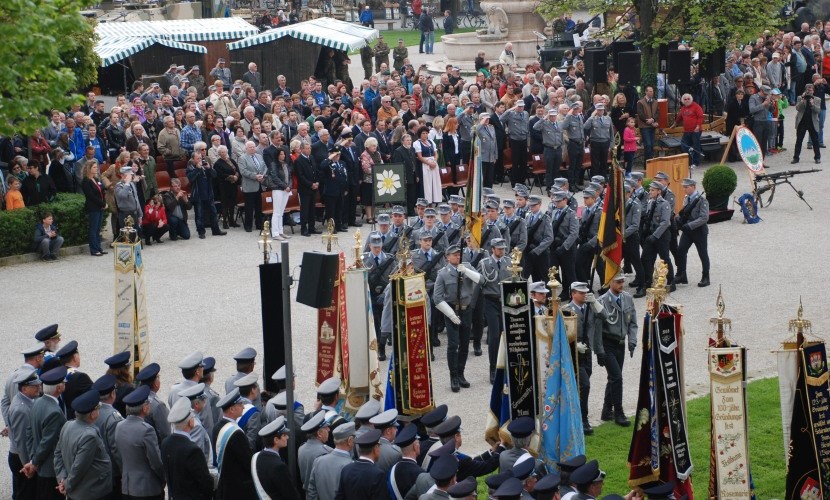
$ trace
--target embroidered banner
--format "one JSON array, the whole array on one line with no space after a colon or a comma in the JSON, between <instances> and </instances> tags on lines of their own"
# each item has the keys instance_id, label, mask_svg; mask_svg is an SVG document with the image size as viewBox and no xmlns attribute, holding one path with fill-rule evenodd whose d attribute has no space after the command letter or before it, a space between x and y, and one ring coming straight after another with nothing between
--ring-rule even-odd
<instances>
[{"instance_id":1,"label":"embroidered banner","mask_svg":"<svg viewBox=\"0 0 830 500\"><path fill-rule=\"evenodd\" d=\"M393 305L396 316L392 319L396 329L393 333L394 371L393 379L397 409L403 415L417 416L432 410L434 406L431 375L430 347L427 316L426 285L422 274L393 279Z\"/></svg>"},{"instance_id":2,"label":"embroidered banner","mask_svg":"<svg viewBox=\"0 0 830 500\"><path fill-rule=\"evenodd\" d=\"M538 383L535 350L529 303L528 282L523 281L505 281L501 283L501 295L506 345L506 378L510 403L510 420L525 416L535 418L538 414Z\"/></svg>"},{"instance_id":3,"label":"embroidered banner","mask_svg":"<svg viewBox=\"0 0 830 500\"><path fill-rule=\"evenodd\" d=\"M745 348L738 346L726 348L710 348L708 360L710 376L711 422L710 498L737 498L748 499L752 498L748 454L746 405L744 388L745 378Z\"/></svg>"},{"instance_id":4,"label":"embroidered banner","mask_svg":"<svg viewBox=\"0 0 830 500\"><path fill-rule=\"evenodd\" d=\"M348 328L349 376L346 399L346 406L347 410L354 412L370 397L370 380L379 385L378 376L377 342L372 311L372 304L369 296L367 270L363 269L353 269L346 272L345 277L345 294Z\"/></svg>"},{"instance_id":5,"label":"embroidered banner","mask_svg":"<svg viewBox=\"0 0 830 500\"><path fill-rule=\"evenodd\" d=\"M799 357L799 353L797 349L787 349L786 346L783 350L776 352L778 370L780 401L784 447L784 458L788 454L790 439L793 407L800 362Z\"/></svg>"},{"instance_id":6,"label":"embroidered banner","mask_svg":"<svg viewBox=\"0 0 830 500\"><path fill-rule=\"evenodd\" d=\"M329 307L318 309L317 344L317 366L316 381L318 385L327 379L333 377L338 377L345 381L348 373L348 330L346 318L344 275L345 267L345 256L342 251L339 255L338 275L333 285L332 301ZM345 363L343 359L342 340L346 340Z\"/></svg>"},{"instance_id":7,"label":"embroidered banner","mask_svg":"<svg viewBox=\"0 0 830 500\"><path fill-rule=\"evenodd\" d=\"M148 362L149 354L149 335L148 314L146 300L146 293L143 276L143 260L141 243L117 242L114 249L115 266L115 298L114 353L130 350L133 367L136 373Z\"/></svg>"},{"instance_id":8,"label":"embroidered banner","mask_svg":"<svg viewBox=\"0 0 830 500\"><path fill-rule=\"evenodd\" d=\"M687 437L685 406L682 391L683 384L681 360L679 355L678 340L678 331L679 315L671 314L662 314L658 316L659 368L659 374L664 398L662 402L668 418L666 422L668 428L675 470L679 479L686 479L691 474L692 466Z\"/></svg>"}]
</instances>

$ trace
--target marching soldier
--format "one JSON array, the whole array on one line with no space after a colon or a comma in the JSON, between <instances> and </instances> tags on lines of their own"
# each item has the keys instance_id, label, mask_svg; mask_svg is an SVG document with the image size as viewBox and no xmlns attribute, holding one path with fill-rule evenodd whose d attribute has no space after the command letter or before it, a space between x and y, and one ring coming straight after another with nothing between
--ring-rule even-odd
<instances>
[{"instance_id":1,"label":"marching soldier","mask_svg":"<svg viewBox=\"0 0 830 500\"><path fill-rule=\"evenodd\" d=\"M669 248L670 252L674 259L675 263L677 262L678 238L678 229L675 210L676 204L676 197L673 191L669 189L670 181L668 174L662 171L655 174L654 179L662 188L662 197L666 200L671 211Z\"/></svg>"},{"instance_id":2,"label":"marching soldier","mask_svg":"<svg viewBox=\"0 0 830 500\"><path fill-rule=\"evenodd\" d=\"M591 268L597 255L598 245L598 233L601 216L601 209L596 202L597 193L586 188L583 192L584 206L581 219L579 223L577 255L576 256L576 273L578 279L587 283L589 288L592 289L593 276L591 272ZM601 258L596 258L599 277L604 276L604 266ZM604 285L602 278L600 278L600 287Z\"/></svg>"},{"instance_id":3,"label":"marching soldier","mask_svg":"<svg viewBox=\"0 0 830 500\"><path fill-rule=\"evenodd\" d=\"M629 283L631 287L636 288L634 298L645 297L643 268L640 256L640 241L639 232L641 216L641 206L635 195L635 184L626 179L625 184L626 192L628 196L625 207L625 223L623 231L624 240L623 245L623 258L627 267L633 268L635 275L634 283Z\"/></svg>"},{"instance_id":4,"label":"marching soldier","mask_svg":"<svg viewBox=\"0 0 830 500\"><path fill-rule=\"evenodd\" d=\"M525 278L532 277L537 280L546 280L548 275L550 253L549 249L554 240L551 220L541 208L541 198L537 196L530 196L528 204L531 210L525 217L527 228L527 248L523 255L524 263L524 270L523 274ZM517 193L517 201L519 200Z\"/></svg>"},{"instance_id":5,"label":"marching soldier","mask_svg":"<svg viewBox=\"0 0 830 500\"><path fill-rule=\"evenodd\" d=\"M453 223L460 227L465 224L465 217L464 210L465 200L463 196L457 195L451 195L449 199L449 203L452 213L451 218Z\"/></svg>"},{"instance_id":6,"label":"marching soldier","mask_svg":"<svg viewBox=\"0 0 830 500\"><path fill-rule=\"evenodd\" d=\"M481 248L489 253L490 250L491 240L497 238L502 239L509 243L510 239L510 233L508 227L499 219L499 202L494 200L488 200L485 204L485 219L482 227L481 244Z\"/></svg>"},{"instance_id":7,"label":"marching soldier","mask_svg":"<svg viewBox=\"0 0 830 500\"><path fill-rule=\"evenodd\" d=\"M395 500L404 500L404 498L410 498L408 494L413 489L418 478L425 471L418 464L416 459L419 454L421 449L418 439L417 425L413 423L409 423L398 433L395 439L394 444L400 448L402 457L391 469L389 473L389 481Z\"/></svg>"},{"instance_id":8,"label":"marching soldier","mask_svg":"<svg viewBox=\"0 0 830 500\"><path fill-rule=\"evenodd\" d=\"M662 197L663 189L659 182L652 182L648 189L650 198L646 207L644 215L641 219L640 236L643 249L642 258L645 275L645 288L651 287L654 267L658 254L668 267L668 281L671 293L676 290L673 267L670 259L669 250L671 210L667 201Z\"/></svg>"},{"instance_id":9,"label":"marching soldier","mask_svg":"<svg viewBox=\"0 0 830 500\"><path fill-rule=\"evenodd\" d=\"M376 429L381 430L380 445L380 455L375 464L386 474L401 458L401 451L399 447L393 444L397 433L397 419L398 413L396 409L392 408L371 418L368 422Z\"/></svg>"},{"instance_id":10,"label":"marching soldier","mask_svg":"<svg viewBox=\"0 0 830 500\"><path fill-rule=\"evenodd\" d=\"M565 307L576 315L578 328L577 339L578 366L579 370L578 379L584 434L589 435L593 434L593 429L588 420L588 404L590 389L590 379L592 372L592 362L591 357L592 351L596 353L598 360L604 360L604 349L602 343L601 332L604 308L589 291L587 284L583 282L572 282L570 288L571 301Z\"/></svg>"},{"instance_id":11,"label":"marching soldier","mask_svg":"<svg viewBox=\"0 0 830 500\"><path fill-rule=\"evenodd\" d=\"M601 419L605 421L614 421L617 425L626 426L631 425L624 413L622 405L623 385L622 370L624 362L626 345L632 358L637 344L638 327L636 311L632 295L624 291L625 276L619 272L610 283L609 289L599 300L605 312L602 324L602 335L601 340L604 351L604 357L597 353L598 364L605 367L607 374L607 381Z\"/></svg>"},{"instance_id":12,"label":"marching soldier","mask_svg":"<svg viewBox=\"0 0 830 500\"><path fill-rule=\"evenodd\" d=\"M404 40L400 37L397 42L397 46L393 49L393 53L394 69L401 72L405 61L408 57L408 49L404 44Z\"/></svg>"},{"instance_id":13,"label":"marching soldier","mask_svg":"<svg viewBox=\"0 0 830 500\"><path fill-rule=\"evenodd\" d=\"M509 199L505 199L502 204L503 206L503 212L501 216L501 223L507 227L510 252L514 249L524 252L527 245L527 226L525 220L516 214L516 201Z\"/></svg>"},{"instance_id":14,"label":"marching soldier","mask_svg":"<svg viewBox=\"0 0 830 500\"><path fill-rule=\"evenodd\" d=\"M158 442L160 446L165 437L169 436L171 432L170 427L167 423L167 418L169 409L157 394L161 385L159 373L161 367L156 363L151 363L143 368L136 377L139 387L143 385L150 387L150 393L148 397L150 404L150 412L144 421L153 427L156 433Z\"/></svg>"},{"instance_id":15,"label":"marching soldier","mask_svg":"<svg viewBox=\"0 0 830 500\"><path fill-rule=\"evenodd\" d=\"M77 418L62 427L55 451L54 464L58 482L58 492L70 498L103 498L112 494L112 470L109 456L94 422L99 416L99 392L90 389L73 400L73 409Z\"/></svg>"},{"instance_id":16,"label":"marching soldier","mask_svg":"<svg viewBox=\"0 0 830 500\"><path fill-rule=\"evenodd\" d=\"M31 370L17 372L11 384L17 392L11 395L11 401L6 420L9 431L9 465L12 475L12 498L16 499L27 500L36 498L37 490L37 480L33 477L28 477L22 472L23 466L31 461L31 444L32 429L31 414L33 406L39 395L41 388L41 381L38 377L36 368ZM42 347L42 342L37 344Z\"/></svg>"},{"instance_id":17,"label":"marching soldier","mask_svg":"<svg viewBox=\"0 0 830 500\"><path fill-rule=\"evenodd\" d=\"M99 396L99 414L95 423L102 440L103 445L108 454L110 460L112 481L111 498L120 498L121 492L121 469L122 465L115 438L116 426L125 418L113 406L116 396L116 378L110 374L105 374L94 382L92 388Z\"/></svg>"},{"instance_id":18,"label":"marching soldier","mask_svg":"<svg viewBox=\"0 0 830 500\"><path fill-rule=\"evenodd\" d=\"M59 362L55 355L59 349L61 340L61 336L58 324L52 324L38 331L35 335L36 340L44 343L45 350L43 362L39 370L38 375L42 373L58 366Z\"/></svg>"},{"instance_id":19,"label":"marching soldier","mask_svg":"<svg viewBox=\"0 0 830 500\"><path fill-rule=\"evenodd\" d=\"M413 233L419 236L426 233L432 235L432 246L433 250L441 254L447 246L447 242L444 234L441 232L436 224L436 210L433 208L425 208L423 215L423 225ZM411 249L415 249L418 245L414 237L411 245Z\"/></svg>"},{"instance_id":20,"label":"marching soldier","mask_svg":"<svg viewBox=\"0 0 830 500\"><path fill-rule=\"evenodd\" d=\"M298 450L298 464L300 472L300 477L305 491L308 491L308 484L315 459L320 456L328 454L332 449L325 444L328 440L330 432L328 425L325 419L326 411L319 411L301 427L301 431L306 434L306 441Z\"/></svg>"},{"instance_id":21,"label":"marching soldier","mask_svg":"<svg viewBox=\"0 0 830 500\"><path fill-rule=\"evenodd\" d=\"M505 255L507 245L503 238L496 238L491 240L491 255L481 260L478 266L478 271L482 277L483 310L488 331L488 349L490 382L493 383L497 361L499 345L503 324L501 302L501 293L500 282L512 276L509 270L510 258Z\"/></svg>"},{"instance_id":22,"label":"marching soldier","mask_svg":"<svg viewBox=\"0 0 830 500\"><path fill-rule=\"evenodd\" d=\"M508 423L507 430L510 434L513 444L512 448L501 453L499 457L499 468L500 472L511 471L514 465L519 458L528 453L527 448L529 447L532 433L535 429L535 423L532 417L520 417Z\"/></svg>"},{"instance_id":23,"label":"marching soldier","mask_svg":"<svg viewBox=\"0 0 830 500\"><path fill-rule=\"evenodd\" d=\"M262 426L262 415L261 408L254 403L255 400L259 394L258 377L257 373L250 373L234 382L234 386L238 388L244 405L242 414L237 420L237 424L245 433L248 440L249 446L252 451L261 449L258 433Z\"/></svg>"},{"instance_id":24,"label":"marching soldier","mask_svg":"<svg viewBox=\"0 0 830 500\"><path fill-rule=\"evenodd\" d=\"M416 231L420 229L425 224L424 217L425 210L429 204L426 199L422 198L418 198L415 204L416 213L417 215L410 217L407 222L407 225L412 228L412 231Z\"/></svg>"},{"instance_id":25,"label":"marching soldier","mask_svg":"<svg viewBox=\"0 0 830 500\"><path fill-rule=\"evenodd\" d=\"M328 454L319 456L313 463L306 495L306 500L335 500L340 474L344 467L353 462L352 455L355 439L355 423L350 422L340 426L332 432L334 438L335 448ZM376 399L369 400L377 403Z\"/></svg>"},{"instance_id":26,"label":"marching soldier","mask_svg":"<svg viewBox=\"0 0 830 500\"><path fill-rule=\"evenodd\" d=\"M530 210L528 203L530 194L529 193L529 189L523 184L516 184L514 188L516 203L516 215L521 218L526 218L526 216Z\"/></svg>"},{"instance_id":27,"label":"marching soldier","mask_svg":"<svg viewBox=\"0 0 830 500\"><path fill-rule=\"evenodd\" d=\"M217 490L218 498L231 498L247 500L257 500L258 496L254 488L250 466L252 454L245 434L235 422L241 416L245 401L240 395L238 389L234 390L224 396L217 404L223 411L223 417L214 427L211 434L211 439L214 446L214 455L219 475Z\"/></svg>"},{"instance_id":28,"label":"marching soldier","mask_svg":"<svg viewBox=\"0 0 830 500\"><path fill-rule=\"evenodd\" d=\"M360 500L369 499L386 500L390 498L385 475L375 464L380 456L380 448L378 444L382 433L376 429L372 429L354 440L358 448L359 458L352 463L345 466L341 472L335 497L338 500Z\"/></svg>"},{"instance_id":29,"label":"marching soldier","mask_svg":"<svg viewBox=\"0 0 830 500\"><path fill-rule=\"evenodd\" d=\"M412 253L412 262L415 272L420 273L424 273L428 296L433 297L435 282L439 271L445 264L444 256L436 252L432 248L432 235L429 233L424 233L419 235L420 247L418 250ZM431 347L436 347L442 345L438 339L438 314L433 310L431 316L431 326L430 330L431 342ZM435 302L433 299L433 309L435 308Z\"/></svg>"},{"instance_id":30,"label":"marching soldier","mask_svg":"<svg viewBox=\"0 0 830 500\"><path fill-rule=\"evenodd\" d=\"M440 233L442 233L447 246L460 243L461 227L453 221L451 207L447 204L439 204L437 211L440 219L436 224Z\"/></svg>"},{"instance_id":31,"label":"marching soldier","mask_svg":"<svg viewBox=\"0 0 830 500\"><path fill-rule=\"evenodd\" d=\"M389 57L390 49L388 45L384 40L382 34L378 34L378 39L373 52L375 59L375 72L378 73L381 71L381 64L386 64L387 68L389 67Z\"/></svg>"},{"instance_id":32,"label":"marching soldier","mask_svg":"<svg viewBox=\"0 0 830 500\"><path fill-rule=\"evenodd\" d=\"M636 200L640 203L641 208L644 207L648 200L648 195L646 191L643 186L644 174L641 172L631 172L629 175L630 180L634 181L634 191L633 195Z\"/></svg>"},{"instance_id":33,"label":"marching soldier","mask_svg":"<svg viewBox=\"0 0 830 500\"><path fill-rule=\"evenodd\" d=\"M389 248L389 250L383 249L383 252L394 255L394 252L391 251L393 246L397 247L397 242L391 240L396 239L396 235L391 226L391 218L389 214L380 214L376 216L378 229L369 233L366 239L363 250L365 252L370 252L370 239L374 235L380 236L381 242L381 246Z\"/></svg>"},{"instance_id":34,"label":"marching soldier","mask_svg":"<svg viewBox=\"0 0 830 500\"><path fill-rule=\"evenodd\" d=\"M506 449L500 442L495 444L490 450L486 451L475 457L471 457L457 451L462 444L461 427L461 418L457 416L452 416L434 429L439 436L443 444L442 448L455 454L458 461L457 479L462 480L468 477L479 477L489 474L498 468L500 454ZM440 448L434 452L440 456L442 452Z\"/></svg>"},{"instance_id":35,"label":"marching soldier","mask_svg":"<svg viewBox=\"0 0 830 500\"><path fill-rule=\"evenodd\" d=\"M382 251L383 240L381 233L371 233L368 240L370 251L363 254L363 267L369 270L368 275L368 282L374 320L374 324L378 347L378 361L387 360L385 351L386 343L385 335L382 335L380 330L383 307L383 293L389 282L389 277L394 268L395 260L393 256Z\"/></svg>"},{"instance_id":36,"label":"marching soldier","mask_svg":"<svg viewBox=\"0 0 830 500\"><path fill-rule=\"evenodd\" d=\"M552 189L547 190L551 196L557 190L565 192L568 196L568 205L572 210L576 211L578 207L578 202L574 196L575 190L571 190L569 182L567 178L562 177L558 177L554 179L554 180ZM550 206L549 211L553 209Z\"/></svg>"},{"instance_id":37,"label":"marching soldier","mask_svg":"<svg viewBox=\"0 0 830 500\"><path fill-rule=\"evenodd\" d=\"M470 384L464 376L470 340L470 327L475 285L479 284L481 280L481 274L461 264L461 249L457 246L451 246L446 251L447 266L439 271L435 283L433 297L436 309L442 313L449 321L445 323L448 337L447 357L452 391L457 393L461 387L469 388Z\"/></svg>"},{"instance_id":38,"label":"marching soldier","mask_svg":"<svg viewBox=\"0 0 830 500\"><path fill-rule=\"evenodd\" d=\"M209 464L204 464L202 452L196 444L191 441L190 434L196 424L195 420L196 416L186 401L180 399L169 414L167 420L174 430L163 442L160 451L169 493L171 498L192 498L196 500L209 500L213 498L213 492L214 481L208 469Z\"/></svg>"},{"instance_id":39,"label":"marching soldier","mask_svg":"<svg viewBox=\"0 0 830 500\"><path fill-rule=\"evenodd\" d=\"M263 450L253 455L251 463L252 478L257 491L264 498L283 498L289 500L299 500L300 496L292 480L287 466L279 455L279 451L287 446L290 437L288 428L284 417L280 417L260 429L258 433L264 445Z\"/></svg>"},{"instance_id":40,"label":"marching soldier","mask_svg":"<svg viewBox=\"0 0 830 500\"><path fill-rule=\"evenodd\" d=\"M708 253L708 229L709 207L708 201L696 190L696 181L688 177L681 182L686 195L683 203L683 207L677 217L677 225L682 232L676 256L677 272L674 283L687 284L686 267L688 252L693 243L696 248L702 264L702 277L697 287L705 287L710 285L709 274L710 265Z\"/></svg>"},{"instance_id":41,"label":"marching soldier","mask_svg":"<svg viewBox=\"0 0 830 500\"><path fill-rule=\"evenodd\" d=\"M91 388L92 384L91 378L85 373L78 370L80 366L80 354L78 350L78 343L75 341L70 341L56 353L56 356L67 369L66 382L66 388L62 397L68 421L74 418L74 411L71 406L73 400Z\"/></svg>"},{"instance_id":42,"label":"marching soldier","mask_svg":"<svg viewBox=\"0 0 830 500\"><path fill-rule=\"evenodd\" d=\"M556 105L547 111L547 120L540 119L533 124L533 129L542 132L542 140L544 148L543 155L546 169L545 176L545 187L549 189L553 184L554 179L559 173L562 163L562 155L563 135L562 130L557 121L558 111Z\"/></svg>"},{"instance_id":43,"label":"marching soldier","mask_svg":"<svg viewBox=\"0 0 830 500\"><path fill-rule=\"evenodd\" d=\"M575 281L575 253L579 227L574 211L568 207L568 192L558 191L553 193L553 200L555 208L552 215L552 225L553 241L550 246L550 252L551 256L550 265L559 267L561 272L560 276L564 283L569 283ZM565 286L560 295L561 301L566 301L569 296ZM545 279L547 272L537 278Z\"/></svg>"},{"instance_id":44,"label":"marching soldier","mask_svg":"<svg viewBox=\"0 0 830 500\"><path fill-rule=\"evenodd\" d=\"M204 392L205 386L202 382L180 392L180 397L174 405L174 407L181 404L186 405L196 413L196 416L194 428L190 431L190 438L201 450L206 464L213 464L212 444L211 443L209 433L198 417L198 415L205 405L206 396ZM187 400L180 403L179 400Z\"/></svg>"},{"instance_id":45,"label":"marching soldier","mask_svg":"<svg viewBox=\"0 0 830 500\"><path fill-rule=\"evenodd\" d=\"M483 354L481 346L481 341L483 337L483 333L486 322L483 310L484 301L479 288L474 289L474 296L471 307L472 311L471 315L472 319L471 332L473 342L474 356L480 356ZM462 264L469 265L472 269L477 269L481 261L485 258L489 256L490 253L479 247L475 247L472 243L472 235L468 233L465 236L465 245L462 254L461 260ZM444 324L444 316L437 313L436 318L440 325Z\"/></svg>"},{"instance_id":46,"label":"marching soldier","mask_svg":"<svg viewBox=\"0 0 830 500\"><path fill-rule=\"evenodd\" d=\"M151 389L144 384L126 396L124 402L127 408L127 417L116 425L115 442L122 461L122 494L126 497L151 497L161 499L164 493L165 481L163 465L161 459L157 436L153 427L143 421L150 412L150 406L148 399Z\"/></svg>"}]
</instances>

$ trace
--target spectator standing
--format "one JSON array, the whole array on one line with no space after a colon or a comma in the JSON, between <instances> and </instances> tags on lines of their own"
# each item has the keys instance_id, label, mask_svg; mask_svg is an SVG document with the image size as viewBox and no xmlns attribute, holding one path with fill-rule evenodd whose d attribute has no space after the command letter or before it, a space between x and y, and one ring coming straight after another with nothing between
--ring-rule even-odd
<instances>
[{"instance_id":1,"label":"spectator standing","mask_svg":"<svg viewBox=\"0 0 830 500\"><path fill-rule=\"evenodd\" d=\"M793 159L790 163L795 164L799 163L799 158L804 137L808 133L814 144L820 144L817 133L819 126L819 121L820 105L814 95L814 88L812 84L807 84L805 88L804 94L798 97L796 108L797 112L796 121L796 128L797 134ZM816 164L820 163L821 154L819 147L814 147L814 157Z\"/></svg>"},{"instance_id":2,"label":"spectator standing","mask_svg":"<svg viewBox=\"0 0 830 500\"><path fill-rule=\"evenodd\" d=\"M59 260L57 256L64 241L63 237L59 235L57 227L54 224L54 218L50 211L44 211L41 216L41 223L35 227L34 240L34 248L41 253L41 259L45 261L52 261Z\"/></svg>"},{"instance_id":3,"label":"spectator standing","mask_svg":"<svg viewBox=\"0 0 830 500\"><path fill-rule=\"evenodd\" d=\"M759 86L759 91L751 96L749 100L749 112L752 117L752 131L760 144L763 157L767 157L768 148L769 124L771 113L771 108L774 104L772 100L770 87L766 85ZM696 166L698 162L692 162ZM695 149L700 149L696 145Z\"/></svg>"},{"instance_id":4,"label":"spectator standing","mask_svg":"<svg viewBox=\"0 0 830 500\"><path fill-rule=\"evenodd\" d=\"M695 168L699 164L700 158L700 140L704 116L702 108L698 104L694 102L690 94L684 94L681 99L682 106L677 115L676 122L671 127L675 127L678 123L683 125L683 134L681 142L681 148L690 155L691 161L691 168ZM762 143L762 147L765 151L766 145Z\"/></svg>"},{"instance_id":5,"label":"spectator standing","mask_svg":"<svg viewBox=\"0 0 830 500\"><path fill-rule=\"evenodd\" d=\"M22 181L22 193L26 206L34 206L39 204L53 201L57 193L57 191L51 177L46 174L41 173L38 163L33 161L27 165L29 175Z\"/></svg>"},{"instance_id":6,"label":"spectator standing","mask_svg":"<svg viewBox=\"0 0 830 500\"><path fill-rule=\"evenodd\" d=\"M8 175L7 182L8 190L5 196L5 210L12 210L25 208L23 196L20 190L21 186L21 181L16 177L12 175Z\"/></svg>"},{"instance_id":7,"label":"spectator standing","mask_svg":"<svg viewBox=\"0 0 830 500\"><path fill-rule=\"evenodd\" d=\"M40 165L47 165L49 162L49 154L52 149L42 134L42 130L36 130L30 138L29 141L29 159L37 161Z\"/></svg>"},{"instance_id":8,"label":"spectator standing","mask_svg":"<svg viewBox=\"0 0 830 500\"><path fill-rule=\"evenodd\" d=\"M252 232L254 225L258 231L262 229L262 216L261 197L260 193L267 173L267 167L262 156L256 150L256 143L249 141L246 144L246 153L239 158L239 168L242 179L242 190L245 201L245 215L243 220L243 224L246 232Z\"/></svg>"},{"instance_id":9,"label":"spectator standing","mask_svg":"<svg viewBox=\"0 0 830 500\"><path fill-rule=\"evenodd\" d=\"M637 141L635 125L635 119L631 116L627 121L627 125L623 132L623 152L625 163L625 170L626 174L630 174L633 168L633 164L637 149Z\"/></svg>"},{"instance_id":10,"label":"spectator standing","mask_svg":"<svg viewBox=\"0 0 830 500\"><path fill-rule=\"evenodd\" d=\"M446 34L453 34L455 27L455 19L453 18L450 10L445 10L444 15L443 26Z\"/></svg>"},{"instance_id":11,"label":"spectator standing","mask_svg":"<svg viewBox=\"0 0 830 500\"><path fill-rule=\"evenodd\" d=\"M209 76L216 78L222 81L226 87L230 87L233 82L230 69L225 66L225 58L219 58L215 67L210 71Z\"/></svg>"},{"instance_id":12,"label":"spectator standing","mask_svg":"<svg viewBox=\"0 0 830 500\"><path fill-rule=\"evenodd\" d=\"M117 238L119 228L124 227L127 217L132 217L135 229L140 230L142 215L142 203L138 191L134 182L134 174L132 165L121 166L119 171L121 179L115 186L114 191L117 210L117 224L116 228L113 232L113 237Z\"/></svg>"},{"instance_id":13,"label":"spectator standing","mask_svg":"<svg viewBox=\"0 0 830 500\"><path fill-rule=\"evenodd\" d=\"M424 8L419 20L419 28L422 32L423 44L424 50L426 54L433 54L434 36L434 29L435 31L434 21L430 9L428 8Z\"/></svg>"},{"instance_id":14,"label":"spectator standing","mask_svg":"<svg viewBox=\"0 0 830 500\"><path fill-rule=\"evenodd\" d=\"M272 189L272 197L273 207L271 225L271 229L272 237L278 240L285 240L289 238L284 232L283 219L285 208L291 195L293 182L292 170L288 163L286 148L281 147L277 147L275 161L268 167L268 176L273 184ZM280 132L272 132L272 140L274 140L275 134L278 136Z\"/></svg>"},{"instance_id":15,"label":"spectator standing","mask_svg":"<svg viewBox=\"0 0 830 500\"><path fill-rule=\"evenodd\" d=\"M636 112L637 125L641 135L644 149L644 162L653 157L653 150L654 146L656 129L658 125L657 120L659 115L658 104L654 94L654 86L648 85L645 89L645 96L637 102L637 114Z\"/></svg>"},{"instance_id":16,"label":"spectator standing","mask_svg":"<svg viewBox=\"0 0 830 500\"><path fill-rule=\"evenodd\" d=\"M220 229L214 201L213 186L213 181L216 177L216 172L202 156L201 152L195 151L192 156L186 168L186 174L191 186L191 201L194 208L194 216L197 230L200 239L205 239L206 228L209 224L214 236L222 236L228 234Z\"/></svg>"},{"instance_id":17,"label":"spectator standing","mask_svg":"<svg viewBox=\"0 0 830 500\"><path fill-rule=\"evenodd\" d=\"M93 256L101 256L106 253L101 246L101 237L100 233L104 215L104 211L108 208L104 191L103 186L98 180L99 166L97 160L91 160L86 163L83 168L83 178L81 188L85 198L84 210L87 213L89 226L88 241L90 254Z\"/></svg>"},{"instance_id":18,"label":"spectator standing","mask_svg":"<svg viewBox=\"0 0 830 500\"><path fill-rule=\"evenodd\" d=\"M236 196L240 179L239 169L236 161L230 157L227 146L222 145L218 147L218 157L213 166L216 172L219 183L219 189L223 220L223 229L227 229L230 227L239 227L234 218L234 209L236 205Z\"/></svg>"}]
</instances>

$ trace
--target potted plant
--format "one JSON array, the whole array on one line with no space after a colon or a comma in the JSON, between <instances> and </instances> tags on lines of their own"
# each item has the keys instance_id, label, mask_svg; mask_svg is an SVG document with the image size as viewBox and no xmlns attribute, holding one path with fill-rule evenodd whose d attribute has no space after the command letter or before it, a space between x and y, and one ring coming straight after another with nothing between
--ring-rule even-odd
<instances>
[{"instance_id":1,"label":"potted plant","mask_svg":"<svg viewBox=\"0 0 830 500\"><path fill-rule=\"evenodd\" d=\"M704 173L702 183L706 198L708 200L711 211L723 211L728 209L730 198L737 186L737 176L733 169L726 165L719 164L711 167Z\"/></svg>"}]
</instances>

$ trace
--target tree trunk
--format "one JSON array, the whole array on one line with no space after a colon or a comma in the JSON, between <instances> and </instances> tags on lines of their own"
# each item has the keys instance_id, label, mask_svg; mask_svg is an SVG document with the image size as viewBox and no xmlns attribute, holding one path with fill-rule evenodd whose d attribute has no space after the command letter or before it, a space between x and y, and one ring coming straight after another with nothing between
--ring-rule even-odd
<instances>
[{"instance_id":1,"label":"tree trunk","mask_svg":"<svg viewBox=\"0 0 830 500\"><path fill-rule=\"evenodd\" d=\"M657 14L657 3L652 0L636 0L635 6L640 23L640 39L642 55L641 72L641 85L656 85L657 65L658 67L657 52L652 45L653 41L653 23Z\"/></svg>"}]
</instances>

